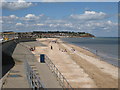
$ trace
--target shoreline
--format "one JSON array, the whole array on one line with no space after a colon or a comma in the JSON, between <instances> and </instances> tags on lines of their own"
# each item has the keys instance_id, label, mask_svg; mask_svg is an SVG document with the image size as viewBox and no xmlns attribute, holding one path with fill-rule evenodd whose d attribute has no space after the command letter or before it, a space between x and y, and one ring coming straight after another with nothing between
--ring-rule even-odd
<instances>
[{"instance_id":1,"label":"shoreline","mask_svg":"<svg viewBox=\"0 0 120 90\"><path fill-rule=\"evenodd\" d=\"M78 47L87 51L90 53L94 54L95 57L105 62L114 66L120 68L119 66L119 64L118 64L119 60L117 60L114 62L114 60L110 60L110 58L108 58L109 56L108 57L105 57L98 54L96 54L95 49L92 49L88 47L81 46L76 44L65 41L64 40L60 39L63 43L70 44ZM113 57L112 57L113 58ZM114 63L113 62L114 62ZM116 64L117 63L117 64Z\"/></svg>"},{"instance_id":2,"label":"shoreline","mask_svg":"<svg viewBox=\"0 0 120 90\"><path fill-rule=\"evenodd\" d=\"M71 85L74 88L117 88L118 86L118 68L107 63L101 60L98 60L97 56L92 53L91 52L77 46L67 43L65 43L58 38L46 38L44 39L38 39L37 41L41 42L43 44L48 45L45 47L36 47L35 54L42 53L46 54L48 56L58 69L63 75ZM75 50L76 51L72 51L71 48L72 46ZM51 46L53 47L51 50ZM111 83L106 83L109 82ZM58 42L55 42L56 41Z\"/></svg>"},{"instance_id":3,"label":"shoreline","mask_svg":"<svg viewBox=\"0 0 120 90\"><path fill-rule=\"evenodd\" d=\"M75 44L67 43L69 42L64 42L63 40L59 39L61 42L67 44L69 46L74 47L78 49L78 48L82 50L80 52L84 53L89 56L97 59L101 62L103 62L107 64L116 68L120 68L116 66L107 62L103 59L102 60L102 56L101 58L100 56L95 54L89 50L83 48Z\"/></svg>"},{"instance_id":4,"label":"shoreline","mask_svg":"<svg viewBox=\"0 0 120 90\"><path fill-rule=\"evenodd\" d=\"M99 68L97 69L101 71L94 71L98 73L100 72L104 72L100 74L103 75L103 80L105 77L108 78L106 77L108 74L109 79L114 79L112 78L116 79L116 82L118 82L117 78L118 80L118 67L115 66L110 64L109 63L104 61L104 60L101 59L93 53L87 50L75 45L70 43L71 44L67 43L61 42L67 45L67 47L66 48L70 46L81 52L86 54L87 56L94 57L92 58L87 57L90 59L85 61L88 61L84 63L90 63L90 64L96 66L93 68ZM82 68L84 68L85 71L89 74L92 79L93 79L97 78L96 79L95 81L95 82L100 83L100 80L102 82L99 78L102 76L98 76L100 77L98 78L95 77L98 75L96 73L96 75L90 72L89 72L88 68L85 68L87 67L82 65ZM74 61L75 60L77 64L79 63L80 64L81 67L81 64L80 63L82 62L80 62L76 59L76 61L75 58L78 58L77 56L73 56ZM104 88L104 85L102 86L97 85L100 87ZM91 60L94 58L95 58L95 60ZM105 83L104 79L103 81L103 83ZM83 59L84 60L86 60L82 58L84 57L80 58ZM109 77L110 74L111 77ZM93 71L95 70L90 70ZM80 56L79 54L78 56ZM87 64L83 64L85 65ZM90 66L89 68L91 68ZM106 80L107 82L107 79ZM109 83L109 80L108 81Z\"/></svg>"}]
</instances>

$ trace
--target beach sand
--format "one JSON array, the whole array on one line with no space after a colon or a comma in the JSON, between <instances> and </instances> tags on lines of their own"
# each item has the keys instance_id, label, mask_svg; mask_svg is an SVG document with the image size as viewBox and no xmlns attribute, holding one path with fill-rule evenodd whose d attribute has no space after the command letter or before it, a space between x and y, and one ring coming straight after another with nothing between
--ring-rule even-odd
<instances>
[{"instance_id":1,"label":"beach sand","mask_svg":"<svg viewBox=\"0 0 120 90\"><path fill-rule=\"evenodd\" d=\"M39 63L39 58L38 54L45 54L48 56L58 69L63 75L71 85L74 88L117 88L118 86L118 68L105 62L104 61L99 59L98 56L95 55L89 51L88 51L77 46L71 44L65 43L59 39L55 38L41 38L43 39L38 39L36 40L47 46L39 47L34 47L37 49L31 53L35 54L38 61ZM53 42L56 41L57 39L57 42ZM52 50L51 48L52 45Z\"/></svg>"}]
</instances>

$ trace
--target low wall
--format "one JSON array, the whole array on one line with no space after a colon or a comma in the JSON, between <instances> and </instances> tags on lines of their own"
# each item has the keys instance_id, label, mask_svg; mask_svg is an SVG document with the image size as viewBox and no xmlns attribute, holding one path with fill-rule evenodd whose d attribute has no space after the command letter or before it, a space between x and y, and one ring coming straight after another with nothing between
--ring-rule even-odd
<instances>
[{"instance_id":1,"label":"low wall","mask_svg":"<svg viewBox=\"0 0 120 90\"><path fill-rule=\"evenodd\" d=\"M17 40L19 39L13 40L11 40L0 43L0 47L3 47L1 48L0 49L2 50L0 50L2 54L2 56L1 54L2 58L0 58L0 63L2 63L2 65L1 64L0 66L2 66L2 71L1 70L2 74L0 77L0 78L4 76L15 64L14 57L13 59L12 55L16 47L19 42L25 42L34 41L37 39L33 38L35 39L21 39Z\"/></svg>"},{"instance_id":2,"label":"low wall","mask_svg":"<svg viewBox=\"0 0 120 90\"><path fill-rule=\"evenodd\" d=\"M14 42L14 40L10 40L10 41L3 42L2 45L2 78L15 64L14 59L11 57L17 44L17 43Z\"/></svg>"}]
</instances>

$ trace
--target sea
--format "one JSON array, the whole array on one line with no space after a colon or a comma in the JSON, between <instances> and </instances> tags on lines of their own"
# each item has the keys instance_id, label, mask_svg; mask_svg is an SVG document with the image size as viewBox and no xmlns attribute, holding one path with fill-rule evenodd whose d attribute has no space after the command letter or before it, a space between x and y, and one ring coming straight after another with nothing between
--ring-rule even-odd
<instances>
[{"instance_id":1,"label":"sea","mask_svg":"<svg viewBox=\"0 0 120 90\"><path fill-rule=\"evenodd\" d=\"M62 38L63 41L68 43L76 45L90 51L98 56L103 60L113 65L118 67L119 66L118 62L120 62L119 56L118 53L118 49L119 41L118 43L119 38L117 37L92 37L88 38L89 37L85 38Z\"/></svg>"}]
</instances>

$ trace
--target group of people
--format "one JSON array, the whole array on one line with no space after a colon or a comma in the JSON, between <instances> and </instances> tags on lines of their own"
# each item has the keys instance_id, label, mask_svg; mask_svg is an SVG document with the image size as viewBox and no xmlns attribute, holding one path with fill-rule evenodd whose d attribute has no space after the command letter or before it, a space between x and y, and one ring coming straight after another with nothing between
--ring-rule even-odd
<instances>
[{"instance_id":1,"label":"group of people","mask_svg":"<svg viewBox=\"0 0 120 90\"><path fill-rule=\"evenodd\" d=\"M67 49L60 49L59 47L59 51L60 50L63 52L67 52ZM75 50L72 46L71 51L73 51L74 53Z\"/></svg>"},{"instance_id":2,"label":"group of people","mask_svg":"<svg viewBox=\"0 0 120 90\"><path fill-rule=\"evenodd\" d=\"M33 47L32 48L31 46L30 51L34 51L35 50L35 46Z\"/></svg>"},{"instance_id":3,"label":"group of people","mask_svg":"<svg viewBox=\"0 0 120 90\"><path fill-rule=\"evenodd\" d=\"M67 52L67 50L65 48L64 50L59 48L59 50L61 50L63 52Z\"/></svg>"},{"instance_id":4,"label":"group of people","mask_svg":"<svg viewBox=\"0 0 120 90\"><path fill-rule=\"evenodd\" d=\"M75 51L75 50L72 46L71 51Z\"/></svg>"},{"instance_id":5,"label":"group of people","mask_svg":"<svg viewBox=\"0 0 120 90\"><path fill-rule=\"evenodd\" d=\"M66 52L67 52L67 49L60 49L59 47L59 51ZM75 50L72 46L71 51L73 51L74 53ZM50 49L53 50L53 46L51 46Z\"/></svg>"}]
</instances>

